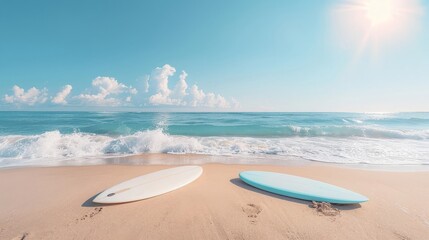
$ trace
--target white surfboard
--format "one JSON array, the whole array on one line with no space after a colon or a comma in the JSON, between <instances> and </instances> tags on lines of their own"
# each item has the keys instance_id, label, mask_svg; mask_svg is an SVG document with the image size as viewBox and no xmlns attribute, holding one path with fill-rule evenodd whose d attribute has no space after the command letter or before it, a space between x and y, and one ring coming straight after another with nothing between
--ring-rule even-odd
<instances>
[{"instance_id":1,"label":"white surfboard","mask_svg":"<svg viewBox=\"0 0 429 240\"><path fill-rule=\"evenodd\" d=\"M131 202L145 199L157 196L180 188L196 180L203 172L202 168L198 166L183 166L179 167L171 168L140 176L118 184L106 190L98 195L93 201L96 203L104 203L106 204Z\"/></svg>"}]
</instances>

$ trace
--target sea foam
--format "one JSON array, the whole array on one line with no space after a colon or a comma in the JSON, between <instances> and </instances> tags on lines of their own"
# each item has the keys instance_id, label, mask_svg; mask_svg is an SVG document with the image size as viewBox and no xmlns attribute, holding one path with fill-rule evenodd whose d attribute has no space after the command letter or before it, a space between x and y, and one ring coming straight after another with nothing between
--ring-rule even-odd
<instances>
[{"instance_id":1,"label":"sea foam","mask_svg":"<svg viewBox=\"0 0 429 240\"><path fill-rule=\"evenodd\" d=\"M267 138L218 136L204 137L180 136L167 134L161 129L138 131L137 133L115 137L104 135L78 132L63 134L58 131L49 131L39 135L16 135L0 136L0 166L40 165L58 163L64 160L73 158L96 157L149 153L158 153L181 154L185 153L236 156L242 157L251 156L263 157L268 159L275 156L286 156L282 159L286 160L290 157L318 161L337 163L393 164L429 164L429 141L420 139L427 137L422 133L404 133L393 131L380 133L375 130L366 130L366 133L384 138L371 138L359 136L339 137L325 136L321 134L315 137L306 136ZM296 128L295 131L311 131L308 129Z\"/></svg>"}]
</instances>

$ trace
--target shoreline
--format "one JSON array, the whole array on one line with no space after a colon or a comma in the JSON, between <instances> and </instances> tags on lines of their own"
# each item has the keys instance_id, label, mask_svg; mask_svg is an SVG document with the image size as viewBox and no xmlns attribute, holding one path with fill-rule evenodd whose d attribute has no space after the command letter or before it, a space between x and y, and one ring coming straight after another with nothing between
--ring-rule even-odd
<instances>
[{"instance_id":1,"label":"shoreline","mask_svg":"<svg viewBox=\"0 0 429 240\"><path fill-rule=\"evenodd\" d=\"M429 232L429 209L425 208L428 195L429 172L397 172L371 171L316 164L310 165L281 166L277 165L246 165L209 163L201 165L204 170L203 175L194 182L178 190L153 198L132 203L112 205L97 205L90 202L98 193L111 186L125 180L147 173L171 167L166 165L113 165L16 168L12 169L0 169L0 191L4 193L0 199L0 239L21 239L25 234L25 239L207 239L345 239L425 239ZM369 197L369 202L350 206L334 205L341 211L339 216L322 216L309 206L309 202L276 195L256 189L245 184L238 179L238 173L245 170L257 170L281 172L316 179L355 191Z\"/></svg>"},{"instance_id":2,"label":"shoreline","mask_svg":"<svg viewBox=\"0 0 429 240\"><path fill-rule=\"evenodd\" d=\"M188 153L184 154L158 153L143 153L141 154L102 156L82 158L76 157L53 164L39 165L21 165L0 167L0 171L3 169L37 168L42 167L66 167L89 166L115 165L124 166L151 166L155 165L164 166L195 165L209 164L240 165L260 165L283 166L325 166L372 171L401 172L429 172L429 164L378 164L356 163L343 163L327 162L297 158L292 158L281 156L274 158L269 158L262 156L244 156L222 155L192 154Z\"/></svg>"}]
</instances>

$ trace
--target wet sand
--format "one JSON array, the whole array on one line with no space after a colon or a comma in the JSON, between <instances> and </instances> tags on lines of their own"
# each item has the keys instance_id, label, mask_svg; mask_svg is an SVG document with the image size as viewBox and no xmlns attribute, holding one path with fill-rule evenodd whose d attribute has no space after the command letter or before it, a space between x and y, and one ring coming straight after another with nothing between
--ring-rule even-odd
<instances>
[{"instance_id":1,"label":"wet sand","mask_svg":"<svg viewBox=\"0 0 429 240\"><path fill-rule=\"evenodd\" d=\"M429 197L429 172L391 172L358 170L321 164L284 166L264 165L239 165L203 164L204 173L199 179L183 188L157 197L132 203L112 205L97 205L91 201L98 193L117 183L146 173L171 167L163 165L132 166L126 165L111 165L0 169L0 239L200 239L426 239L429 235L429 209L426 204ZM337 206L339 213L332 216L325 216L309 206L310 202L293 199L264 192L249 186L238 179L238 173L244 170L260 170L282 172L320 180L352 190L367 196L370 201L359 205Z\"/></svg>"}]
</instances>

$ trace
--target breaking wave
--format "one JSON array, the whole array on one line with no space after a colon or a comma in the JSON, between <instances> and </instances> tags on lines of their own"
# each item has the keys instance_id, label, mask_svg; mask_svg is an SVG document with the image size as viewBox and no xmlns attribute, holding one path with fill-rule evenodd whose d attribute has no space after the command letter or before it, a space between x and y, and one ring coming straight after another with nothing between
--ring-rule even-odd
<instances>
[{"instance_id":1,"label":"breaking wave","mask_svg":"<svg viewBox=\"0 0 429 240\"><path fill-rule=\"evenodd\" d=\"M386 129L374 126L369 125L365 126L354 125L348 126L321 126L303 127L290 125L286 127L290 129L290 133L285 132L285 136L289 136L312 137L339 137L343 138L352 137L378 138L395 139L404 139L425 140L429 140L429 130L404 130Z\"/></svg>"},{"instance_id":2,"label":"breaking wave","mask_svg":"<svg viewBox=\"0 0 429 240\"><path fill-rule=\"evenodd\" d=\"M0 136L0 166L41 165L73 158L109 156L149 153L160 153L181 154L188 153L197 154L247 156L263 156L267 158L274 156L285 156L310 160L337 163L395 164L429 164L429 144L427 131L403 131L376 129L367 127L363 128L333 128L326 129L320 128L289 127L296 133L290 137L246 137L212 136L208 137L171 135L166 133L161 129L141 131L132 134L116 137L105 135L75 132L76 133L63 134L58 131L50 131L37 135L14 135Z\"/></svg>"}]
</instances>

